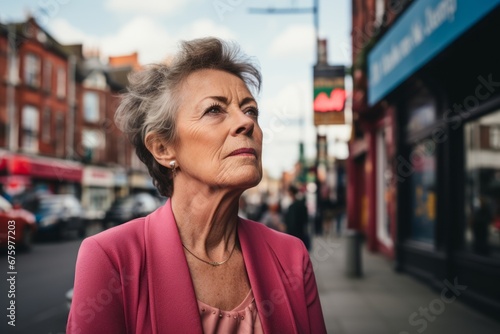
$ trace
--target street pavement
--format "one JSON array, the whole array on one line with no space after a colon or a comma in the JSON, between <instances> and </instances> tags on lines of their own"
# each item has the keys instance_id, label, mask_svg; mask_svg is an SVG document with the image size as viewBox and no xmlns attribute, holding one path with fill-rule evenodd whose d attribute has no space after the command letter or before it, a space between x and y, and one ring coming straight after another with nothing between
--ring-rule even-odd
<instances>
[{"instance_id":1,"label":"street pavement","mask_svg":"<svg viewBox=\"0 0 500 334\"><path fill-rule=\"evenodd\" d=\"M341 334L409 334L417 333L432 334L500 334L500 322L479 313L460 301L460 290L465 288L458 282L450 282L451 288L443 294L434 290L407 274L394 272L391 261L382 255L368 252L363 244L362 259L363 275L359 278L349 278L346 274L346 238L329 237L315 237L310 254L314 269L328 333Z\"/></svg>"}]
</instances>

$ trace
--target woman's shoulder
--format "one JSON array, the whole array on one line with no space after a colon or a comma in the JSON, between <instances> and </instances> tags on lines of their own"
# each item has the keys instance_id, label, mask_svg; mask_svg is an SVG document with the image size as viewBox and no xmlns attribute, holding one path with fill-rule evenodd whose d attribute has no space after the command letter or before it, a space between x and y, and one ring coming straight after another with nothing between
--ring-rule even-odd
<instances>
[{"instance_id":1,"label":"woman's shoulder","mask_svg":"<svg viewBox=\"0 0 500 334\"><path fill-rule=\"evenodd\" d=\"M108 257L117 257L119 258L141 254L145 244L144 239L144 232L145 216L108 229L86 238L82 243L82 247L93 247L89 245L100 248Z\"/></svg>"},{"instance_id":2,"label":"woman's shoulder","mask_svg":"<svg viewBox=\"0 0 500 334\"><path fill-rule=\"evenodd\" d=\"M241 219L241 223L244 227L250 237L257 237L262 239L269 245L274 249L281 249L285 251L292 249L299 250L305 249L303 242L298 238L294 236L276 230L268 227L264 224L246 219Z\"/></svg>"}]
</instances>

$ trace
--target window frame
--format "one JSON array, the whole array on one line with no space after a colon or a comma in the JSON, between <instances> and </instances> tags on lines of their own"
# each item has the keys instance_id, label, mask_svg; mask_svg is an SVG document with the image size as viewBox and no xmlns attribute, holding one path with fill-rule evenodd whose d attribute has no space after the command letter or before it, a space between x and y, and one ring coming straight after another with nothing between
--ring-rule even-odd
<instances>
[{"instance_id":1,"label":"window frame","mask_svg":"<svg viewBox=\"0 0 500 334\"><path fill-rule=\"evenodd\" d=\"M83 118L85 122L91 123L95 123L99 122L101 109L100 95L97 91L86 90L83 95ZM92 96L96 98L92 102L88 98ZM90 102L94 105L89 105Z\"/></svg>"},{"instance_id":2,"label":"window frame","mask_svg":"<svg viewBox=\"0 0 500 334\"><path fill-rule=\"evenodd\" d=\"M26 86L33 88L40 88L41 64L41 59L39 55L35 53L31 52L27 52L24 56L24 68L23 79Z\"/></svg>"},{"instance_id":3,"label":"window frame","mask_svg":"<svg viewBox=\"0 0 500 334\"><path fill-rule=\"evenodd\" d=\"M27 152L33 153L37 153L39 150L39 144L40 122L40 114L39 109L32 105L27 104L23 106L22 113L21 130L22 128L22 149ZM30 117L33 120L29 120Z\"/></svg>"}]
</instances>

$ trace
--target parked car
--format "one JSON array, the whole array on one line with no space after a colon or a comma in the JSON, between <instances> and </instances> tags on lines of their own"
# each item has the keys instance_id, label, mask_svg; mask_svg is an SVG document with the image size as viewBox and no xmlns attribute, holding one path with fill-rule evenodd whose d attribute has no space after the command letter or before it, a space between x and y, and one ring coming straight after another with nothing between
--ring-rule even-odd
<instances>
[{"instance_id":1,"label":"parked car","mask_svg":"<svg viewBox=\"0 0 500 334\"><path fill-rule=\"evenodd\" d=\"M104 229L110 226L115 226L136 218L145 216L157 209L161 204L158 198L148 193L136 193L115 200L111 206L106 212L103 222L103 227Z\"/></svg>"},{"instance_id":2,"label":"parked car","mask_svg":"<svg viewBox=\"0 0 500 334\"><path fill-rule=\"evenodd\" d=\"M1 196L0 197L0 248L8 247L9 231L15 231L10 233L10 235L15 239L9 239L15 242L15 247L23 248L27 250L31 248L33 240L37 227L34 215L28 211L21 208L19 204L12 205L8 200Z\"/></svg>"},{"instance_id":3,"label":"parked car","mask_svg":"<svg viewBox=\"0 0 500 334\"><path fill-rule=\"evenodd\" d=\"M76 231L79 237L85 236L86 228L84 219L82 218L83 210L79 201L74 195L66 194L44 194L36 197L36 199L30 199L30 203L23 203L23 205L35 214L39 234L40 233L48 233L52 234L58 239L62 239L65 233L71 231Z\"/></svg>"}]
</instances>

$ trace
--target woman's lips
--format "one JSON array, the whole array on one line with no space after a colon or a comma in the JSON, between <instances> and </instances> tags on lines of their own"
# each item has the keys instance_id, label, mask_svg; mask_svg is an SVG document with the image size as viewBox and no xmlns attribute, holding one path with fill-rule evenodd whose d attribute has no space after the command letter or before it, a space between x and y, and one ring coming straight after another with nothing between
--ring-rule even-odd
<instances>
[{"instance_id":1,"label":"woman's lips","mask_svg":"<svg viewBox=\"0 0 500 334\"><path fill-rule=\"evenodd\" d=\"M232 152L229 156L252 156L256 157L257 155L257 153L255 149L249 148L240 148L242 149L238 149Z\"/></svg>"}]
</instances>

